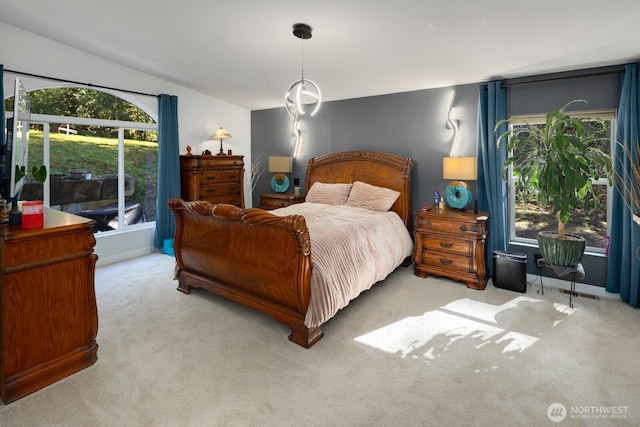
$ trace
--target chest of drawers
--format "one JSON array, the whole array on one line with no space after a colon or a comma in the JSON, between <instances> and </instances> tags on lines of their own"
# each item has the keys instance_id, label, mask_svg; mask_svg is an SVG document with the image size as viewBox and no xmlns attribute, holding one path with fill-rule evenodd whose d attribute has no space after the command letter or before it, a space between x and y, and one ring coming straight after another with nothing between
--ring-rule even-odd
<instances>
[{"instance_id":1,"label":"chest of drawers","mask_svg":"<svg viewBox=\"0 0 640 427\"><path fill-rule=\"evenodd\" d=\"M222 203L229 204L244 208L244 196L243 192L244 170L243 156L233 155L216 156L212 155L180 156L181 174L181 198L187 201L204 200L213 203Z\"/></svg>"},{"instance_id":2,"label":"chest of drawers","mask_svg":"<svg viewBox=\"0 0 640 427\"><path fill-rule=\"evenodd\" d=\"M485 241L487 233L487 224L488 214L483 212L477 213L448 209L441 209L437 208L426 212L421 211L415 212L414 225L414 235L415 239L414 254L414 271L417 276L424 277L430 275L446 277L466 283L467 287L480 290L485 288L488 276L485 259Z\"/></svg>"}]
</instances>

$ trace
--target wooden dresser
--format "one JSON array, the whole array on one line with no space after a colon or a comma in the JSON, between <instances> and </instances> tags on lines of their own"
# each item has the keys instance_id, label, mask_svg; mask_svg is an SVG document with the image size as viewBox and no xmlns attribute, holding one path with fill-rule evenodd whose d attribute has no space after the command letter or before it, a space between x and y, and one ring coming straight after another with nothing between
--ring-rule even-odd
<instances>
[{"instance_id":1,"label":"wooden dresser","mask_svg":"<svg viewBox=\"0 0 640 427\"><path fill-rule=\"evenodd\" d=\"M295 204L305 202L305 195L295 195L292 193L267 193L265 194L261 194L260 204L260 208L267 210L275 209L288 206Z\"/></svg>"},{"instance_id":2,"label":"wooden dresser","mask_svg":"<svg viewBox=\"0 0 640 427\"><path fill-rule=\"evenodd\" d=\"M180 159L181 171L181 198L187 201L204 200L213 203L222 203L229 204L244 208L244 195L243 191L244 173L244 165L243 156L237 155L181 155Z\"/></svg>"},{"instance_id":3,"label":"wooden dresser","mask_svg":"<svg viewBox=\"0 0 640 427\"><path fill-rule=\"evenodd\" d=\"M483 212L476 213L451 209L440 209L436 208L429 211L416 211L414 221L414 230L415 244L414 249L415 275L425 277L429 275L440 276L463 282L470 288L481 290L485 288L488 276L485 260L485 240L487 233L487 224L488 214Z\"/></svg>"},{"instance_id":4,"label":"wooden dresser","mask_svg":"<svg viewBox=\"0 0 640 427\"><path fill-rule=\"evenodd\" d=\"M22 229L20 225L0 225L0 256L0 396L5 403L10 403L93 364L97 359L97 343L98 317L94 283L95 264L98 257L92 252L96 241L91 227L95 221L51 209L44 209L44 227L36 229Z\"/></svg>"}]
</instances>

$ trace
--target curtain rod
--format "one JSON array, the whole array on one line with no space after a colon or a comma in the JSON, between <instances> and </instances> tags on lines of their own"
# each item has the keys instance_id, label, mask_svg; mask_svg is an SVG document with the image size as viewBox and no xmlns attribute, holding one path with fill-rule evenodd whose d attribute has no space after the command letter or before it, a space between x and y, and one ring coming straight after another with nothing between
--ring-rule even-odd
<instances>
[{"instance_id":1,"label":"curtain rod","mask_svg":"<svg viewBox=\"0 0 640 427\"><path fill-rule=\"evenodd\" d=\"M86 86L91 88L95 88L112 90L134 94L138 95L154 97L160 97L157 95L140 92L124 89L120 89L112 87L99 85L95 85L90 83L86 83L75 81L46 76L23 72L7 69L5 67L4 71L7 72L32 77L45 79L59 82L76 84Z\"/></svg>"},{"instance_id":2,"label":"curtain rod","mask_svg":"<svg viewBox=\"0 0 640 427\"><path fill-rule=\"evenodd\" d=\"M605 69L596 70L582 74L562 75L553 74L553 75L542 76L538 78L527 80L527 77L512 79L515 80L523 79L523 81L507 81L501 84L501 88L506 88L519 85L540 83L552 81L590 77L624 73L624 66L614 66L614 69L609 68Z\"/></svg>"}]
</instances>

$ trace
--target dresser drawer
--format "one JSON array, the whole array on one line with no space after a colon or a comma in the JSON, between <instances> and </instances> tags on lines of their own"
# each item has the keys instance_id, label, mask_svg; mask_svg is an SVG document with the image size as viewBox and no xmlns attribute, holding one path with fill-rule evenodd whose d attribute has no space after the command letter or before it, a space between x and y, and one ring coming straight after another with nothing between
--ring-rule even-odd
<instances>
[{"instance_id":1,"label":"dresser drawer","mask_svg":"<svg viewBox=\"0 0 640 427\"><path fill-rule=\"evenodd\" d=\"M458 238L453 238L431 234L423 234L422 237L423 240L422 245L426 250L443 251L458 254L465 256L471 256L473 253L473 242L471 241Z\"/></svg>"},{"instance_id":2,"label":"dresser drawer","mask_svg":"<svg viewBox=\"0 0 640 427\"><path fill-rule=\"evenodd\" d=\"M203 170L201 174L200 184L204 186L212 184L224 183L231 182L239 182L241 177L241 171L235 170Z\"/></svg>"},{"instance_id":3,"label":"dresser drawer","mask_svg":"<svg viewBox=\"0 0 640 427\"><path fill-rule=\"evenodd\" d=\"M242 208L242 201L239 196L240 195L234 194L228 194L230 195L225 195L213 197L206 197L202 199L206 201L215 204L228 204L237 206Z\"/></svg>"},{"instance_id":4,"label":"dresser drawer","mask_svg":"<svg viewBox=\"0 0 640 427\"><path fill-rule=\"evenodd\" d=\"M458 255L444 252L434 251L429 251L425 250L422 254L423 258L422 262L434 268L440 268L454 271L469 272L473 272L472 258L468 256Z\"/></svg>"},{"instance_id":5,"label":"dresser drawer","mask_svg":"<svg viewBox=\"0 0 640 427\"><path fill-rule=\"evenodd\" d=\"M227 195L240 195L240 184L231 182L229 183L225 183L213 185L203 185L201 188L201 199L207 199L213 197Z\"/></svg>"}]
</instances>

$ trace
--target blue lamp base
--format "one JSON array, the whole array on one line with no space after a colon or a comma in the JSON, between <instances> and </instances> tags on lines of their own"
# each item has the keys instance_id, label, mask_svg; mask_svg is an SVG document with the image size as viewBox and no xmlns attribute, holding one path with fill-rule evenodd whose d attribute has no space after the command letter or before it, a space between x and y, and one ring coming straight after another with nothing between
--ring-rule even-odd
<instances>
[{"instance_id":1,"label":"blue lamp base","mask_svg":"<svg viewBox=\"0 0 640 427\"><path fill-rule=\"evenodd\" d=\"M469 186L465 182L461 181L452 181L447 187L445 197L448 205L453 208L462 210L465 209L472 199L472 194Z\"/></svg>"},{"instance_id":2,"label":"blue lamp base","mask_svg":"<svg viewBox=\"0 0 640 427\"><path fill-rule=\"evenodd\" d=\"M272 177L271 182L271 186L274 192L278 193L282 193L286 192L289 187L289 180L287 176L283 174L277 174Z\"/></svg>"}]
</instances>

